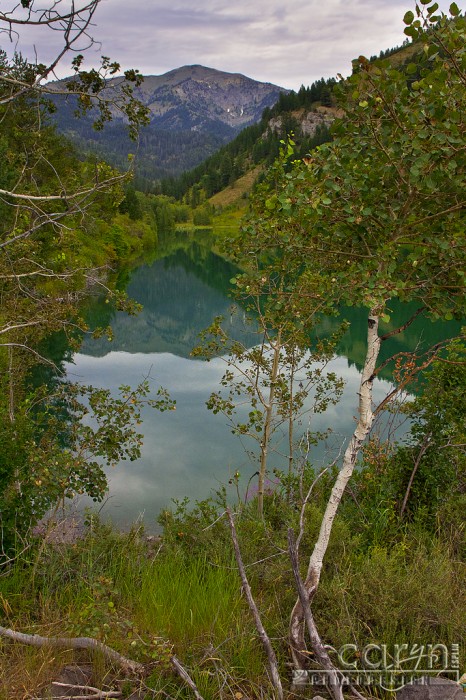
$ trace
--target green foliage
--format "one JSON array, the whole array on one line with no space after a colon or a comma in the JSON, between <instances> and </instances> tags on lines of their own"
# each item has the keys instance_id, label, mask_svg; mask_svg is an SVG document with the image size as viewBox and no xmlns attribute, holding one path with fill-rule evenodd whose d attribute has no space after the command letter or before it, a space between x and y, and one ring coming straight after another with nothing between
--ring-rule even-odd
<instances>
[{"instance_id":1,"label":"green foliage","mask_svg":"<svg viewBox=\"0 0 466 700\"><path fill-rule=\"evenodd\" d=\"M114 466L118 461L128 459L133 461L139 457L142 437L137 428L141 422L140 410L144 404L161 411L173 409L174 405L164 389L159 389L155 398L151 398L148 380L134 389L122 385L118 397L112 397L110 391L66 383L58 385L53 395L49 396L43 387L16 404L14 420L9 419L2 406L3 417L0 438L0 476L3 487L0 499L1 523L3 534L3 553L7 552L17 534L25 535L50 507L65 498L84 493L101 502L107 490L107 481L102 465Z\"/></svg>"},{"instance_id":2,"label":"green foliage","mask_svg":"<svg viewBox=\"0 0 466 700\"><path fill-rule=\"evenodd\" d=\"M129 134L132 139L136 138L141 124L148 124L148 109L133 97L133 89L141 85L143 77L138 70L132 69L124 71L125 82L118 86L118 95L112 99L108 94L109 90L107 83L108 78L120 72L121 67L119 63L105 56L101 56L101 66L97 69L83 70L84 57L82 54L77 54L72 61L74 76L66 82L66 88L70 94L77 95L75 116L80 117L93 110L93 128L100 132L106 123L112 120L112 110L118 109L127 122ZM108 95L103 99L96 100L92 97L99 95L106 90Z\"/></svg>"},{"instance_id":3,"label":"green foliage","mask_svg":"<svg viewBox=\"0 0 466 700\"><path fill-rule=\"evenodd\" d=\"M210 211L205 207L201 207L203 208L198 208L194 211L193 216L193 224L196 226L212 226L212 221Z\"/></svg>"},{"instance_id":4,"label":"green foliage","mask_svg":"<svg viewBox=\"0 0 466 700\"><path fill-rule=\"evenodd\" d=\"M176 204L173 198L168 197L164 195L159 195L151 197L151 202L154 213L158 231L166 235L174 232L176 227L176 223L183 221L187 221L189 217L189 206L182 207Z\"/></svg>"},{"instance_id":5,"label":"green foliage","mask_svg":"<svg viewBox=\"0 0 466 700\"><path fill-rule=\"evenodd\" d=\"M366 446L362 468L355 476L353 492L359 507L349 498L344 507L350 511L360 511L361 519L358 531L364 534L365 541L378 545L403 536L408 522L414 523L416 527L433 534L439 530L448 534L448 538L460 551L464 544L457 509L464 500L466 489L465 427L466 423L466 407L464 393L466 382L466 366L463 346L454 344L447 356L436 361L425 375L422 394L402 407L412 422L410 431L404 443L399 445L381 444L375 439ZM455 527L460 527L455 538L452 533Z\"/></svg>"},{"instance_id":6,"label":"green foliage","mask_svg":"<svg viewBox=\"0 0 466 700\"><path fill-rule=\"evenodd\" d=\"M27 375L38 359L50 367L52 363L39 353L49 334L59 331L73 344L87 328L80 314L79 303L97 284L114 298L116 307L133 313L137 307L107 285L108 264L138 256L156 244L156 225L150 205L129 187L125 199L122 189L123 177L103 162L80 160L73 148L48 125L50 104L42 99L40 89L26 90L40 78L40 66L31 65L17 54L11 61L0 51L0 85L2 133L0 139L1 174L0 231L0 296L3 304L0 313L1 420L0 445L2 555L9 551L19 533L21 537L58 500L79 492L101 501L107 485L102 466L124 458L134 459L138 456L141 437L135 428L142 401L163 409L169 400L162 392L154 402L147 395L148 387L143 383L133 391L125 389L126 398L113 398L106 392L50 381L30 392ZM104 57L101 71L81 71L82 56L74 58L75 77L72 88L79 93L84 112L94 104L88 91L96 96L105 84L105 75L119 67ZM144 116L131 95L130 82L139 83L139 75L128 73L120 104L133 130ZM98 126L110 118L109 102L102 100ZM128 214L116 214L116 208L122 200ZM89 425L80 421L87 415L95 422Z\"/></svg>"},{"instance_id":7,"label":"green foliage","mask_svg":"<svg viewBox=\"0 0 466 700\"><path fill-rule=\"evenodd\" d=\"M352 639L361 649L369 640L376 644L386 644L390 654L396 644L426 644L438 643L448 645L461 638L461 617L463 613L457 597L464 582L464 572L455 562L454 554L448 550L448 543L433 540L428 546L415 539L407 538L391 548L383 543L358 554L347 544L346 551L339 561L331 560L313 607L323 636L336 648Z\"/></svg>"},{"instance_id":8,"label":"green foliage","mask_svg":"<svg viewBox=\"0 0 466 700\"><path fill-rule=\"evenodd\" d=\"M124 214L128 214L129 218L134 221L138 220L142 218L142 211L140 203L134 187L128 187L125 193L125 197L119 205L118 209L120 213Z\"/></svg>"},{"instance_id":9,"label":"green foliage","mask_svg":"<svg viewBox=\"0 0 466 700\"><path fill-rule=\"evenodd\" d=\"M237 284L245 299L260 297L268 310L284 310L300 325L314 315L336 315L341 305L363 306L387 319L390 300L412 301L431 318L465 318L464 272L465 250L463 185L465 166L462 139L465 91L461 59L464 21L442 22L426 35L426 52L420 64L420 81L412 86L408 75L391 67L389 62L372 64L360 57L360 71L338 87L339 105L345 115L334 124L334 142L320 146L306 162L294 159L294 141L283 141L281 156L253 197L250 219L242 233L226 242L227 249L248 272ZM388 348L393 332L384 339ZM442 47L442 57L432 49ZM284 278L283 286L275 282ZM401 383L409 379L407 372Z\"/></svg>"}]
</instances>

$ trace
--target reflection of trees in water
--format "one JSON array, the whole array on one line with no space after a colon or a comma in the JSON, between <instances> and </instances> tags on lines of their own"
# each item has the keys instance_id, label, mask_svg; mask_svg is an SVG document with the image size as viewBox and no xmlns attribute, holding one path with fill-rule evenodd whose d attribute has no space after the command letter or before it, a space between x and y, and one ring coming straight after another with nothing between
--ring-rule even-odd
<instances>
[{"instance_id":1,"label":"reflection of trees in water","mask_svg":"<svg viewBox=\"0 0 466 700\"><path fill-rule=\"evenodd\" d=\"M460 332L461 323L452 321L448 322L432 322L420 314L406 330L390 338L390 343L382 343L378 362L379 366L397 352L414 351L422 352L448 337L452 337ZM347 357L350 364L354 364L360 371L363 365L366 349L365 341L367 318L362 310L355 308L345 308L342 312L342 317L348 320L351 324L349 330L342 339L338 347L339 354ZM391 316L388 324L381 324L381 334L387 333L401 326L416 313L419 305L414 302L407 304L402 304L397 301L391 303ZM380 372L379 376L391 381L393 367L389 366L385 371ZM328 326L330 332L339 319L324 319L323 324Z\"/></svg>"},{"instance_id":2,"label":"reflection of trees in water","mask_svg":"<svg viewBox=\"0 0 466 700\"><path fill-rule=\"evenodd\" d=\"M216 315L225 315L231 336L250 346L257 342L256 335L245 327L242 311L231 316L230 280L238 270L231 263L212 252L208 235L204 234L205 241L197 242L186 234L179 234L173 240L165 242L162 249L165 254L173 247L174 252L149 264L142 265L127 276L127 294L143 305L143 311L133 318L122 313L116 313L101 299L92 300L85 311L90 327L113 325L114 339L111 344L104 338L97 340L84 339L82 350L87 355L102 356L114 349L132 352L168 352L187 358L198 341L198 334L210 325ZM365 354L366 318L359 308L346 308L340 318L323 318L317 333L321 338L335 332L343 317L351 322L350 329L341 340L338 351L360 370ZM444 322L434 323L427 321L421 314L407 330L392 338L391 350L383 344L380 358L382 364L393 351L393 343L396 343L396 352L418 349L422 350L422 345L430 346L444 338L446 326ZM403 305L393 304L391 319L385 330L391 330L404 323L416 310L416 304ZM380 376L390 379L391 371L388 367ZM453 333L460 325L450 321L449 326L454 326Z\"/></svg>"},{"instance_id":3,"label":"reflection of trees in water","mask_svg":"<svg viewBox=\"0 0 466 700\"><path fill-rule=\"evenodd\" d=\"M127 290L129 296L142 304L144 310L134 318L118 312L111 321L115 339L110 343L104 339L83 341L82 353L93 355L103 355L112 350L123 350L129 352L169 352L186 358L198 341L198 334L211 324L213 318L218 315L224 315L233 336L252 345L256 340L255 335L245 328L243 315L239 313L232 315L230 309L232 303L228 296L229 281L237 269L228 262L195 243L188 251L182 250L171 256L157 261L150 265L143 265L132 273Z\"/></svg>"}]
</instances>

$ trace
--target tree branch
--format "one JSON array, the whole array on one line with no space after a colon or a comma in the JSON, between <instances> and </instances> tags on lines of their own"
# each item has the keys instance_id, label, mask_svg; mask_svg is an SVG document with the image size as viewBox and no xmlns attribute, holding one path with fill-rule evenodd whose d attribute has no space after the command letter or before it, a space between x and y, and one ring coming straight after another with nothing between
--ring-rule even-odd
<instances>
[{"instance_id":1,"label":"tree branch","mask_svg":"<svg viewBox=\"0 0 466 700\"><path fill-rule=\"evenodd\" d=\"M393 336L398 334L402 332L407 329L422 312L428 307L422 306L416 310L408 320L402 325L397 328L392 330L380 337L381 342L386 340Z\"/></svg>"},{"instance_id":2,"label":"tree branch","mask_svg":"<svg viewBox=\"0 0 466 700\"><path fill-rule=\"evenodd\" d=\"M231 511L228 507L226 511L230 528L235 554L244 592L250 609L253 616L256 628L267 656L271 681L279 699L283 700L283 691L280 676L279 676L277 659L269 637L262 623L258 609L253 597L246 573L240 550L235 526Z\"/></svg>"},{"instance_id":3,"label":"tree branch","mask_svg":"<svg viewBox=\"0 0 466 700\"><path fill-rule=\"evenodd\" d=\"M193 692L195 696L196 700L204 700L202 696L199 692L194 682L186 670L175 655L173 655L170 660L174 668L182 680L190 687Z\"/></svg>"},{"instance_id":4,"label":"tree branch","mask_svg":"<svg viewBox=\"0 0 466 700\"><path fill-rule=\"evenodd\" d=\"M403 501L400 511L400 518L403 518L404 513L411 490L415 475L422 459L429 446L429 443L432 436L432 432L428 432L424 437L421 447L417 456L415 462L408 484Z\"/></svg>"},{"instance_id":5,"label":"tree branch","mask_svg":"<svg viewBox=\"0 0 466 700\"><path fill-rule=\"evenodd\" d=\"M82 685L77 685L58 682L52 682L51 685L60 688L74 689L78 691L91 691L83 695L73 695L71 700L103 700L107 698L119 698L123 695L121 691L104 691L92 686Z\"/></svg>"},{"instance_id":6,"label":"tree branch","mask_svg":"<svg viewBox=\"0 0 466 700\"><path fill-rule=\"evenodd\" d=\"M144 670L144 665L140 663L127 658L105 644L93 638L85 637L67 638L69 637L44 637L37 635L26 634L7 628L0 626L0 635L13 641L32 646L39 647L51 647L60 648L83 649L97 651L101 652L107 659L118 664L125 673L142 674Z\"/></svg>"}]
</instances>

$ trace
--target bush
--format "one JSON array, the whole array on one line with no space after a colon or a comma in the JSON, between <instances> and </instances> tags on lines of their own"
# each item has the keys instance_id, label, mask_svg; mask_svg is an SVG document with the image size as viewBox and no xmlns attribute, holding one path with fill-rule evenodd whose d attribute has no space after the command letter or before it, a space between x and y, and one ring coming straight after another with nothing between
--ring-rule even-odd
<instances>
[{"instance_id":1,"label":"bush","mask_svg":"<svg viewBox=\"0 0 466 700\"><path fill-rule=\"evenodd\" d=\"M212 223L210 212L207 209L203 208L201 209L196 209L193 214L193 224L196 226L210 226Z\"/></svg>"}]
</instances>

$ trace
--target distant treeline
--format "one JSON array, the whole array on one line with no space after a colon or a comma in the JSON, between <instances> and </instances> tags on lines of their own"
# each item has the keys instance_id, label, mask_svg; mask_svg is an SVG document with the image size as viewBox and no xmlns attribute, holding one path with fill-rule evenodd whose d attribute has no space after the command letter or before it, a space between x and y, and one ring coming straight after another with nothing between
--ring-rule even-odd
<instances>
[{"instance_id":1,"label":"distant treeline","mask_svg":"<svg viewBox=\"0 0 466 700\"><path fill-rule=\"evenodd\" d=\"M385 51L381 50L378 56L373 54L369 59L370 62L387 58L397 53L402 50L412 42L407 37L401 46L397 46L386 50Z\"/></svg>"}]
</instances>

